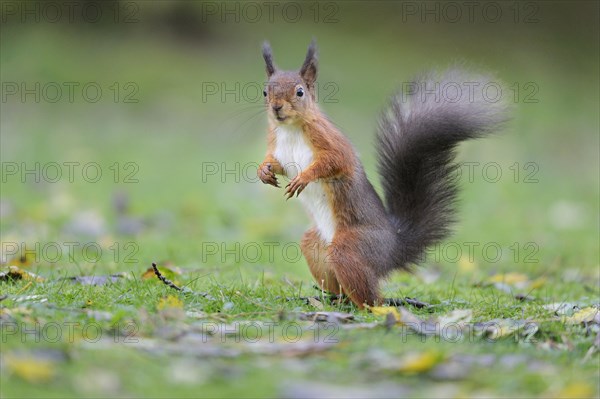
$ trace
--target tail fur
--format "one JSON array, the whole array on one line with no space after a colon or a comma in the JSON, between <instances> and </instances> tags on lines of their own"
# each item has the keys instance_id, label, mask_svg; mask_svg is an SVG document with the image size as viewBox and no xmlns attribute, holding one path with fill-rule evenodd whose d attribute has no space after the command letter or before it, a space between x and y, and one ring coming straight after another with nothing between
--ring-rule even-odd
<instances>
[{"instance_id":1,"label":"tail fur","mask_svg":"<svg viewBox=\"0 0 600 399\"><path fill-rule=\"evenodd\" d=\"M454 205L457 189L454 173L458 165L454 162L456 147L461 141L484 136L490 133L506 120L507 106L501 101L495 101L495 87L499 87L492 78L485 76L472 76L458 69L452 69L441 74L429 73L423 75L406 86L404 91L393 97L389 109L380 118L377 138L379 161L378 169L381 176L386 206L397 228L398 238L398 262L395 268L404 267L421 260L427 248L445 238L454 219Z\"/></svg>"}]
</instances>

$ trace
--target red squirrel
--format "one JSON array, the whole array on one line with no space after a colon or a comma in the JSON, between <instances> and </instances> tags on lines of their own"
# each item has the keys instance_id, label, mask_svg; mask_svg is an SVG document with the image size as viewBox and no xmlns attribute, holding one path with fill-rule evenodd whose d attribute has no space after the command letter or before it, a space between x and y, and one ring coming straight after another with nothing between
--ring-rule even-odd
<instances>
[{"instance_id":1,"label":"red squirrel","mask_svg":"<svg viewBox=\"0 0 600 399\"><path fill-rule=\"evenodd\" d=\"M419 79L426 85L412 84L408 93L399 93L392 97L390 107L380 118L377 138L378 168L382 181L385 203L379 196L367 178L363 167L351 143L320 110L315 99L317 68L316 44L313 39L301 68L297 71L282 71L275 67L270 46L266 41L262 51L268 79L264 92L269 124L267 153L258 170L258 176L263 183L280 188L277 175L287 176L290 180L285 189L287 199L297 196L313 220L314 226L305 233L301 242L301 249L312 274L322 290L347 297L360 308L381 303L379 281L398 269L410 270L410 266L422 259L426 249L446 237L454 214L453 204L457 190L452 174L456 167L454 162L455 148L460 141L480 137L496 128L506 117L502 104L495 104L476 95L457 98L426 95L436 83L443 87L444 83L481 82L482 76L469 77L459 70L450 70L441 75L429 74Z\"/></svg>"}]
</instances>

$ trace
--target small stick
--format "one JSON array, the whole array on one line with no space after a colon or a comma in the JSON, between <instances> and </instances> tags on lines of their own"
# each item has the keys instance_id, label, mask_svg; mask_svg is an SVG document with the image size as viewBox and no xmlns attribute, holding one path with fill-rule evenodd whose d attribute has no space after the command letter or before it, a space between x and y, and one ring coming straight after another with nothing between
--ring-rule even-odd
<instances>
[{"instance_id":1,"label":"small stick","mask_svg":"<svg viewBox=\"0 0 600 399\"><path fill-rule=\"evenodd\" d=\"M409 305L413 306L417 308L429 308L431 305L427 303L423 302L417 300L412 298L407 297L405 298L384 298L384 304L391 306L396 306Z\"/></svg>"},{"instance_id":2,"label":"small stick","mask_svg":"<svg viewBox=\"0 0 600 399\"><path fill-rule=\"evenodd\" d=\"M183 289L178 286L171 281L169 280L161 274L157 267L156 263L152 262L152 266L155 274L161 282L174 289L179 291L183 291Z\"/></svg>"},{"instance_id":3,"label":"small stick","mask_svg":"<svg viewBox=\"0 0 600 399\"><path fill-rule=\"evenodd\" d=\"M152 262L152 266L155 274L161 282L170 287L183 293L197 295L209 299L214 300L208 293L196 292L193 291L187 287L180 287L162 275L158 269L156 263Z\"/></svg>"}]
</instances>

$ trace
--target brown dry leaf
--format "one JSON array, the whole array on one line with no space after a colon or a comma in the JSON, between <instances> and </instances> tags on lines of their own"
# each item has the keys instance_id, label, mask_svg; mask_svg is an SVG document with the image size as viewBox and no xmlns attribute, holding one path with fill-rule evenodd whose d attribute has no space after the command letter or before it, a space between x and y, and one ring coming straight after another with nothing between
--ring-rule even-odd
<instances>
[{"instance_id":1,"label":"brown dry leaf","mask_svg":"<svg viewBox=\"0 0 600 399\"><path fill-rule=\"evenodd\" d=\"M45 279L42 277L33 273L23 270L16 266L9 266L7 271L0 273L0 282L6 282L20 280L32 281L39 282L43 282Z\"/></svg>"}]
</instances>

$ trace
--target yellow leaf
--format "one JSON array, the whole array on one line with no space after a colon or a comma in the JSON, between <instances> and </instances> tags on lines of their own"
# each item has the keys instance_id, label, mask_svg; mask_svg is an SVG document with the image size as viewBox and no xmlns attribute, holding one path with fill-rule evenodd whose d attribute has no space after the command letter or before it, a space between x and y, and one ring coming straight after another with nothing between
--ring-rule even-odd
<instances>
[{"instance_id":1,"label":"yellow leaf","mask_svg":"<svg viewBox=\"0 0 600 399\"><path fill-rule=\"evenodd\" d=\"M442 357L438 352L430 351L425 352L409 354L403 359L402 363L399 368L399 371L409 373L422 373L431 370L434 366L438 364Z\"/></svg>"},{"instance_id":2,"label":"yellow leaf","mask_svg":"<svg viewBox=\"0 0 600 399\"><path fill-rule=\"evenodd\" d=\"M398 323L399 322L401 321L401 316L397 309L394 307L369 307L369 309L374 315L379 316L385 316L388 314L392 314Z\"/></svg>"},{"instance_id":3,"label":"yellow leaf","mask_svg":"<svg viewBox=\"0 0 600 399\"><path fill-rule=\"evenodd\" d=\"M162 310L166 308L173 308L182 309L183 307L183 303L178 297L173 295L170 295L165 298L161 298L157 306L158 310Z\"/></svg>"},{"instance_id":4,"label":"yellow leaf","mask_svg":"<svg viewBox=\"0 0 600 399\"><path fill-rule=\"evenodd\" d=\"M522 273L510 272L512 273L501 274L497 274L488 278L488 283L503 283L511 285L514 285L519 283L523 283L528 281L528 276Z\"/></svg>"},{"instance_id":5,"label":"yellow leaf","mask_svg":"<svg viewBox=\"0 0 600 399\"><path fill-rule=\"evenodd\" d=\"M155 272L154 272L153 268L148 268L141 276L142 279L149 279L154 277L155 276Z\"/></svg>"},{"instance_id":6,"label":"yellow leaf","mask_svg":"<svg viewBox=\"0 0 600 399\"><path fill-rule=\"evenodd\" d=\"M497 329L492 330L490 334L490 338L492 339L496 339L504 337L511 335L516 331L517 331L517 328L511 325L502 324L504 325L500 325Z\"/></svg>"},{"instance_id":7,"label":"yellow leaf","mask_svg":"<svg viewBox=\"0 0 600 399\"><path fill-rule=\"evenodd\" d=\"M170 280L174 280L176 276L181 274L180 268L172 268L165 266L161 266L159 269L160 273L166 278ZM141 276L142 279L155 279L158 281L155 274L154 269L150 266Z\"/></svg>"},{"instance_id":8,"label":"yellow leaf","mask_svg":"<svg viewBox=\"0 0 600 399\"><path fill-rule=\"evenodd\" d=\"M8 264L12 266L26 267L33 266L31 265L35 263L36 254L31 252L27 252L24 254L16 257L8 261Z\"/></svg>"},{"instance_id":9,"label":"yellow leaf","mask_svg":"<svg viewBox=\"0 0 600 399\"><path fill-rule=\"evenodd\" d=\"M530 285L529 286L530 289L536 289L540 288L545 284L547 279L545 277L541 277L532 281Z\"/></svg>"},{"instance_id":10,"label":"yellow leaf","mask_svg":"<svg viewBox=\"0 0 600 399\"><path fill-rule=\"evenodd\" d=\"M566 317L562 320L568 324L574 324L589 323L593 321L597 318L599 310L593 307L588 307L582 309L578 311L570 317Z\"/></svg>"},{"instance_id":11,"label":"yellow leaf","mask_svg":"<svg viewBox=\"0 0 600 399\"><path fill-rule=\"evenodd\" d=\"M464 256L459 259L458 264L459 271L465 273L470 273L476 270L477 270L478 266L475 262L471 262L468 257Z\"/></svg>"},{"instance_id":12,"label":"yellow leaf","mask_svg":"<svg viewBox=\"0 0 600 399\"><path fill-rule=\"evenodd\" d=\"M580 398L590 398L594 396L594 392L591 386L587 384L583 383L572 383L566 387L556 396L559 398L567 398L571 399Z\"/></svg>"},{"instance_id":13,"label":"yellow leaf","mask_svg":"<svg viewBox=\"0 0 600 399\"><path fill-rule=\"evenodd\" d=\"M9 266L8 271L0 273L0 281L19 280L33 281L37 282L41 282L45 280L44 278L31 272L25 271L16 266Z\"/></svg>"},{"instance_id":14,"label":"yellow leaf","mask_svg":"<svg viewBox=\"0 0 600 399\"><path fill-rule=\"evenodd\" d=\"M20 358L9 355L5 357L6 364L9 370L17 376L31 383L48 382L55 374L56 367L52 361L31 358Z\"/></svg>"}]
</instances>

